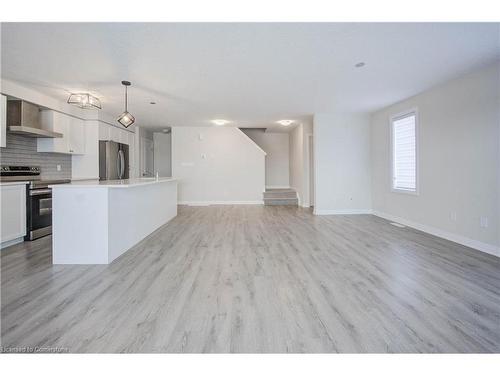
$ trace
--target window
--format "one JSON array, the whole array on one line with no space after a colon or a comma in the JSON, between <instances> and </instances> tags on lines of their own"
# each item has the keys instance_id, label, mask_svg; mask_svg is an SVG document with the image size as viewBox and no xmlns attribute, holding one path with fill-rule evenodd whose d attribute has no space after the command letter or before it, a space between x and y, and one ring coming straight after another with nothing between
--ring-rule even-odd
<instances>
[{"instance_id":1,"label":"window","mask_svg":"<svg viewBox=\"0 0 500 375\"><path fill-rule=\"evenodd\" d=\"M415 110L393 117L391 121L392 147L392 189L393 191L417 194L417 112Z\"/></svg>"}]
</instances>

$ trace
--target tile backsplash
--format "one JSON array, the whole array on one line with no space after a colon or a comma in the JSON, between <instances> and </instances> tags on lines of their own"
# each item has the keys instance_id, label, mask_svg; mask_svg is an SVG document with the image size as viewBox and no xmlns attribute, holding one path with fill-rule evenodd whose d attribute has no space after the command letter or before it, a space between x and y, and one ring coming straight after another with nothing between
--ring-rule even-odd
<instances>
[{"instance_id":1,"label":"tile backsplash","mask_svg":"<svg viewBox=\"0 0 500 375\"><path fill-rule=\"evenodd\" d=\"M29 137L15 134L7 133L6 142L6 147L0 148L0 159L1 165L24 165L41 166L41 179L67 179L71 178L71 155L55 153L41 153L37 152L37 139ZM61 171L57 171L57 165L61 165Z\"/></svg>"}]
</instances>

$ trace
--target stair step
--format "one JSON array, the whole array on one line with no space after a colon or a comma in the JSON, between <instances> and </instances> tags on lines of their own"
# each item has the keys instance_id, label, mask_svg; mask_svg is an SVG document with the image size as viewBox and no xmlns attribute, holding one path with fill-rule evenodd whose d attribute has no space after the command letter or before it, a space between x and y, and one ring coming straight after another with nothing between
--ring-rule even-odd
<instances>
[{"instance_id":1,"label":"stair step","mask_svg":"<svg viewBox=\"0 0 500 375\"><path fill-rule=\"evenodd\" d=\"M280 198L276 199L272 198L265 198L264 201L264 205L284 205L288 206L290 205L294 206L298 206L298 199L296 198Z\"/></svg>"},{"instance_id":2,"label":"stair step","mask_svg":"<svg viewBox=\"0 0 500 375\"><path fill-rule=\"evenodd\" d=\"M288 188L282 189L268 189L263 193L264 203L266 205L285 205L290 206L288 205L298 206L298 199L296 191L292 189Z\"/></svg>"},{"instance_id":3,"label":"stair step","mask_svg":"<svg viewBox=\"0 0 500 375\"><path fill-rule=\"evenodd\" d=\"M290 199L297 198L297 195L295 191L277 192L269 192L267 191L263 193L264 198L286 198Z\"/></svg>"},{"instance_id":4,"label":"stair step","mask_svg":"<svg viewBox=\"0 0 500 375\"><path fill-rule=\"evenodd\" d=\"M286 189L268 189L264 192L263 197L264 195L264 199L269 198L281 198L292 199L297 198L297 194L295 190L288 188Z\"/></svg>"}]
</instances>

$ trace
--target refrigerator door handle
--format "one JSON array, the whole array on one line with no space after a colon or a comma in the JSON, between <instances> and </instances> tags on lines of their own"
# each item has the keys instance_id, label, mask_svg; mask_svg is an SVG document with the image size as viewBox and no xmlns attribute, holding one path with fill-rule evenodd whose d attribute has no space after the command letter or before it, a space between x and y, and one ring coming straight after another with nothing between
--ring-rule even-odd
<instances>
[{"instance_id":1,"label":"refrigerator door handle","mask_svg":"<svg viewBox=\"0 0 500 375\"><path fill-rule=\"evenodd\" d=\"M122 178L121 167L121 159L120 154L121 150L119 150L118 153L116 162L117 166L117 170L118 178L120 179Z\"/></svg>"},{"instance_id":2,"label":"refrigerator door handle","mask_svg":"<svg viewBox=\"0 0 500 375\"><path fill-rule=\"evenodd\" d=\"M120 149L119 152L119 177L121 180L124 176L125 168L125 159L123 150Z\"/></svg>"}]
</instances>

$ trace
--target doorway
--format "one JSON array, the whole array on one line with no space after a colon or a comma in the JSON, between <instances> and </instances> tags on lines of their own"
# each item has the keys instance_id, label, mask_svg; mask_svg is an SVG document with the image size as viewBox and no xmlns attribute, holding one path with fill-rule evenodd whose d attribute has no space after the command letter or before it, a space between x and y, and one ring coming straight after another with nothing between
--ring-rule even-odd
<instances>
[{"instance_id":1,"label":"doorway","mask_svg":"<svg viewBox=\"0 0 500 375\"><path fill-rule=\"evenodd\" d=\"M150 138L141 137L141 177L154 177L154 163L153 165L154 151L153 140L149 139Z\"/></svg>"}]
</instances>

